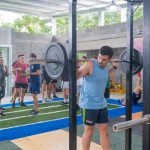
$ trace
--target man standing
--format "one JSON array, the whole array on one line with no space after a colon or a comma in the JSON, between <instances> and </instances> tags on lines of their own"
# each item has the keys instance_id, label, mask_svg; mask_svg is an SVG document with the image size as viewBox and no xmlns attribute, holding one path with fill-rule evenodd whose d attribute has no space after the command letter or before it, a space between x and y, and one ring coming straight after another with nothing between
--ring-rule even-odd
<instances>
[{"instance_id":1,"label":"man standing","mask_svg":"<svg viewBox=\"0 0 150 150\"><path fill-rule=\"evenodd\" d=\"M1 77L0 84L0 116L4 116L4 113L1 111L5 110L1 105L1 101L5 94L5 88L6 84L5 81L5 77L9 75L7 66L4 65L2 56L1 55L0 53L0 70L1 74L0 77L1 75L0 79Z\"/></svg>"},{"instance_id":2,"label":"man standing","mask_svg":"<svg viewBox=\"0 0 150 150\"><path fill-rule=\"evenodd\" d=\"M33 98L34 104L34 108L31 112L33 116L35 116L39 114L38 107L38 101L37 94L41 93L40 92L40 73L41 75L40 70L40 65L38 64L31 64L30 67L30 75L31 87L31 91ZM30 60L36 60L36 56L37 58L36 54L32 53L30 55Z\"/></svg>"},{"instance_id":3,"label":"man standing","mask_svg":"<svg viewBox=\"0 0 150 150\"><path fill-rule=\"evenodd\" d=\"M83 77L83 83L80 94L80 100L79 105L81 109L84 126L84 133L82 139L82 149L85 150L89 150L90 148L91 139L93 134L95 124L97 124L98 130L100 137L100 141L103 149L106 150L110 150L110 144L108 132L108 124L107 126L108 121L108 117L107 102L105 98L104 97L105 88L107 83L109 72L106 66L109 62L113 55L113 51L111 47L107 46L103 46L100 50L97 61L93 60L90 61L84 64L77 71L77 77L78 79L82 77Z\"/></svg>"},{"instance_id":4,"label":"man standing","mask_svg":"<svg viewBox=\"0 0 150 150\"><path fill-rule=\"evenodd\" d=\"M25 57L24 55L20 55L19 60L19 61L14 64L13 68L13 72L14 72L16 76L15 85L15 89L13 95L12 106L14 109L15 105L15 101L18 93L20 93L20 97L21 101L20 102L20 106L27 106L24 104L24 100L25 92L28 86L28 77L26 75L26 70L27 70L29 66L25 61Z\"/></svg>"}]
</instances>

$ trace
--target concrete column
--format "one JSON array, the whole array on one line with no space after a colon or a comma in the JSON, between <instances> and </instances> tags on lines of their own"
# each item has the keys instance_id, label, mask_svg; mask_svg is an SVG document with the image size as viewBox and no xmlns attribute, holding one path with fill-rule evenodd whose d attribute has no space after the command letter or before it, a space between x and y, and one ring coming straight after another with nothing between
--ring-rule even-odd
<instances>
[{"instance_id":1,"label":"concrete column","mask_svg":"<svg viewBox=\"0 0 150 150\"><path fill-rule=\"evenodd\" d=\"M121 11L121 22L126 22L127 20L127 9L126 8L122 8Z\"/></svg>"},{"instance_id":2,"label":"concrete column","mask_svg":"<svg viewBox=\"0 0 150 150\"><path fill-rule=\"evenodd\" d=\"M51 19L52 27L52 35L56 35L57 31L56 20L54 17Z\"/></svg>"},{"instance_id":3,"label":"concrete column","mask_svg":"<svg viewBox=\"0 0 150 150\"><path fill-rule=\"evenodd\" d=\"M104 26L104 20L105 22L104 17L104 11L102 11L98 13L98 26Z\"/></svg>"}]
</instances>

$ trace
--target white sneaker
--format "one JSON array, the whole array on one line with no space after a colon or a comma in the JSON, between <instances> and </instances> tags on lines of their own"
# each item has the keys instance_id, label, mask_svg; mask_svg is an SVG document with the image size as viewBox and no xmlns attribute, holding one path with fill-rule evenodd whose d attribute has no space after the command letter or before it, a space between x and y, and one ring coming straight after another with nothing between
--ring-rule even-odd
<instances>
[{"instance_id":1,"label":"white sneaker","mask_svg":"<svg viewBox=\"0 0 150 150\"><path fill-rule=\"evenodd\" d=\"M46 101L44 100L42 100L42 103L46 103Z\"/></svg>"},{"instance_id":2,"label":"white sneaker","mask_svg":"<svg viewBox=\"0 0 150 150\"><path fill-rule=\"evenodd\" d=\"M49 102L50 102L54 101L51 99L46 100Z\"/></svg>"}]
</instances>

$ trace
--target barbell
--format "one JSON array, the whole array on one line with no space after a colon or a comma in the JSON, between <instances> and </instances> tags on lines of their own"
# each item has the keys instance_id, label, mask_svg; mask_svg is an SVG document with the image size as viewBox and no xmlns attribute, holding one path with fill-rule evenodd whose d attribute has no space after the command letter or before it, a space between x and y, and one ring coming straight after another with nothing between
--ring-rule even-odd
<instances>
[{"instance_id":1,"label":"barbell","mask_svg":"<svg viewBox=\"0 0 150 150\"><path fill-rule=\"evenodd\" d=\"M52 43L48 48L45 55L45 59L39 60L30 60L29 63L32 64L44 64L47 72L50 78L53 79L57 79L61 77L64 73L66 71L66 67L68 67L68 59L67 52L63 44L59 43ZM132 74L134 75L141 71L141 70L143 66L143 57L141 53L138 50L134 49L133 48L133 53L132 57L133 61L132 66ZM127 54L127 50L124 50L121 54L119 60L113 60L110 62L114 62L119 63L119 66L121 70L125 73L127 73L131 70L129 69L130 65L130 62L128 58L129 58ZM1 80L2 73L0 70L0 78Z\"/></svg>"},{"instance_id":2,"label":"barbell","mask_svg":"<svg viewBox=\"0 0 150 150\"><path fill-rule=\"evenodd\" d=\"M150 114L148 114L146 115L141 118L133 120L123 122L119 123L113 125L113 131L118 132L119 131L123 131L136 126L138 125L149 124L150 122Z\"/></svg>"},{"instance_id":3,"label":"barbell","mask_svg":"<svg viewBox=\"0 0 150 150\"><path fill-rule=\"evenodd\" d=\"M47 50L45 55L45 59L43 60L30 60L29 63L32 64L44 64L47 72L51 79L57 79L61 77L65 71L67 66L68 66L68 58L66 50L64 46L60 43L53 43L55 44L51 44ZM133 53L132 57L133 61L132 66L132 75L134 75L141 71L141 70L143 66L143 57L141 53L138 50L134 49L133 48ZM129 68L130 62L127 55L127 50L125 50L121 53L120 58L120 60L113 60L110 62L114 62L119 63L120 68L124 73L128 73L130 70Z\"/></svg>"}]
</instances>

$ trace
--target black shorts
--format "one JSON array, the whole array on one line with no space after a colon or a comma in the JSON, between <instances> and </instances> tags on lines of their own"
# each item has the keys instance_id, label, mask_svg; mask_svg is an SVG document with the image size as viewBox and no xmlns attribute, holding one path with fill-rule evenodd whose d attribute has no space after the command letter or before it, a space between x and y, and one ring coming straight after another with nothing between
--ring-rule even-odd
<instances>
[{"instance_id":1,"label":"black shorts","mask_svg":"<svg viewBox=\"0 0 150 150\"><path fill-rule=\"evenodd\" d=\"M52 83L57 83L57 80L51 80Z\"/></svg>"},{"instance_id":2,"label":"black shorts","mask_svg":"<svg viewBox=\"0 0 150 150\"><path fill-rule=\"evenodd\" d=\"M109 119L108 118L108 113L107 106L106 108L100 109L81 109L82 118L83 122L84 125L93 126L96 124L108 123Z\"/></svg>"},{"instance_id":3,"label":"black shorts","mask_svg":"<svg viewBox=\"0 0 150 150\"><path fill-rule=\"evenodd\" d=\"M5 87L1 86L3 87L0 87L0 99L2 99L5 95Z\"/></svg>"},{"instance_id":4,"label":"black shorts","mask_svg":"<svg viewBox=\"0 0 150 150\"><path fill-rule=\"evenodd\" d=\"M22 88L27 89L28 85L27 83L15 83L15 88Z\"/></svg>"},{"instance_id":5,"label":"black shorts","mask_svg":"<svg viewBox=\"0 0 150 150\"><path fill-rule=\"evenodd\" d=\"M141 94L137 94L133 92L132 95L132 100L133 104L137 104L138 102L141 98Z\"/></svg>"},{"instance_id":6,"label":"black shorts","mask_svg":"<svg viewBox=\"0 0 150 150\"><path fill-rule=\"evenodd\" d=\"M52 81L50 79L46 79L48 80L43 79L42 82L43 83L48 84Z\"/></svg>"}]
</instances>

